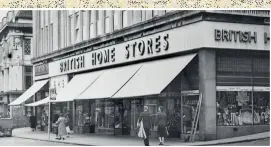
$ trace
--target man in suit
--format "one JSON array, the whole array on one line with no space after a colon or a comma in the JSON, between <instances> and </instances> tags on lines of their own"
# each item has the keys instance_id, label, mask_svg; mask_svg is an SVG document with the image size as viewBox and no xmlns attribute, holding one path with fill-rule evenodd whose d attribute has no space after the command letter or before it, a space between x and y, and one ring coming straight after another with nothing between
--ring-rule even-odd
<instances>
[{"instance_id":1,"label":"man in suit","mask_svg":"<svg viewBox=\"0 0 271 147\"><path fill-rule=\"evenodd\" d=\"M152 120L151 115L148 110L148 106L144 106L144 112L141 113L139 119L138 123L139 122L141 122L143 118L143 124L146 136L146 139L145 137L144 142L145 146L149 146L149 137L150 131L152 127Z\"/></svg>"}]
</instances>

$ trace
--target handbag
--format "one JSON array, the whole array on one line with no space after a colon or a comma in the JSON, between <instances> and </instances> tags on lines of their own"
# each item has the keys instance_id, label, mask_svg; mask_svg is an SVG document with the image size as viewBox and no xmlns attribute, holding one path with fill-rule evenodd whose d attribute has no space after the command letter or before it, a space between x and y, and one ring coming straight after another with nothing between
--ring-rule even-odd
<instances>
[{"instance_id":1,"label":"handbag","mask_svg":"<svg viewBox=\"0 0 271 147\"><path fill-rule=\"evenodd\" d=\"M164 127L166 128L166 136L169 136L168 127Z\"/></svg>"},{"instance_id":2,"label":"handbag","mask_svg":"<svg viewBox=\"0 0 271 147\"><path fill-rule=\"evenodd\" d=\"M67 126L66 129L67 133L70 133L71 131L69 126Z\"/></svg>"},{"instance_id":3,"label":"handbag","mask_svg":"<svg viewBox=\"0 0 271 147\"><path fill-rule=\"evenodd\" d=\"M143 125L143 118L141 122L140 121L140 126L138 134L139 139L140 138L145 139L146 137L145 131Z\"/></svg>"}]
</instances>

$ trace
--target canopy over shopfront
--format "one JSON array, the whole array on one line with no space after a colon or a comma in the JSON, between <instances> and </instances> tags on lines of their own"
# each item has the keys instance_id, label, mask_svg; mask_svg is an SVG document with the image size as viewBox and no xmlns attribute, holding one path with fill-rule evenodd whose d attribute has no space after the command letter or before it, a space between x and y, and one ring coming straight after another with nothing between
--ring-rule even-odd
<instances>
[{"instance_id":1,"label":"canopy over shopfront","mask_svg":"<svg viewBox=\"0 0 271 147\"><path fill-rule=\"evenodd\" d=\"M136 64L138 65L133 65L116 68L107 70L90 86L76 99L95 99L106 98L110 98L122 88L133 76L140 68L142 65L140 64Z\"/></svg>"},{"instance_id":2,"label":"canopy over shopfront","mask_svg":"<svg viewBox=\"0 0 271 147\"><path fill-rule=\"evenodd\" d=\"M14 106L19 105L23 103L29 99L31 97L39 90L48 82L48 78L47 80L38 81L36 82L28 89L18 98L9 104L10 106Z\"/></svg>"},{"instance_id":3,"label":"canopy over shopfront","mask_svg":"<svg viewBox=\"0 0 271 147\"><path fill-rule=\"evenodd\" d=\"M160 94L165 87L183 70L186 66L196 55L197 54L192 54L188 55L172 58L157 61L146 63L142 66L138 72L124 85L113 97L114 98L125 98L137 96L144 96L149 95Z\"/></svg>"},{"instance_id":4,"label":"canopy over shopfront","mask_svg":"<svg viewBox=\"0 0 271 147\"><path fill-rule=\"evenodd\" d=\"M107 70L92 84L78 97L75 99L88 99L111 98L126 98L136 96L142 96L147 95L160 94L165 87L177 76L196 55L197 54L191 54L183 56L172 58L140 64L121 67L119 68L111 69Z\"/></svg>"},{"instance_id":5,"label":"canopy over shopfront","mask_svg":"<svg viewBox=\"0 0 271 147\"><path fill-rule=\"evenodd\" d=\"M50 97L47 97L43 99L29 104L25 104L25 106L37 106L49 103Z\"/></svg>"},{"instance_id":6,"label":"canopy over shopfront","mask_svg":"<svg viewBox=\"0 0 271 147\"><path fill-rule=\"evenodd\" d=\"M63 102L72 101L77 97L86 89L96 81L103 72L98 71L100 72L95 72L84 74L75 75L72 79L67 85L66 87L59 92L56 97L56 100L51 100L51 102Z\"/></svg>"}]
</instances>

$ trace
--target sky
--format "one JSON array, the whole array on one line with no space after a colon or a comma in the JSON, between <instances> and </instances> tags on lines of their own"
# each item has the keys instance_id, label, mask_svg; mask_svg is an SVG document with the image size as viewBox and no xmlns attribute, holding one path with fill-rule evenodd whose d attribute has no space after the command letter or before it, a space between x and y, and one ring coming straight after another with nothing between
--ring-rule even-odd
<instances>
[{"instance_id":1,"label":"sky","mask_svg":"<svg viewBox=\"0 0 271 147\"><path fill-rule=\"evenodd\" d=\"M0 21L2 21L2 18L6 16L8 11L9 10L0 10Z\"/></svg>"}]
</instances>

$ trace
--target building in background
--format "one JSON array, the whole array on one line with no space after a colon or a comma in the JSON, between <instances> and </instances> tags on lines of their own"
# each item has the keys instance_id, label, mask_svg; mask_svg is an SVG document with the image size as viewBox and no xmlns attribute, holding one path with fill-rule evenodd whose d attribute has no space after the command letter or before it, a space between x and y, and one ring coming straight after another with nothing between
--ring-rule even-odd
<instances>
[{"instance_id":1,"label":"building in background","mask_svg":"<svg viewBox=\"0 0 271 147\"><path fill-rule=\"evenodd\" d=\"M137 125L137 120L145 105L149 106L149 111L156 115L158 106L164 106L168 117L170 137L186 138L190 133L195 110L201 93L203 97L199 120L199 125L196 138L202 140L211 140L245 135L269 130L270 90L269 86L270 72L270 36L269 11L251 11L247 10L241 11L236 10L232 11L182 11L146 10L79 10L61 11L33 11L33 46L34 82L33 88L36 102L49 96L53 98L53 111L67 113L72 120L74 132L120 135L136 135ZM48 115L48 108L41 106ZM155 129L151 134L156 137ZM23 100L16 103L23 103Z\"/></svg>"},{"instance_id":2,"label":"building in background","mask_svg":"<svg viewBox=\"0 0 271 147\"><path fill-rule=\"evenodd\" d=\"M7 105L16 99L28 89L32 85L33 81L33 74L31 61L32 53L31 47L32 39L32 11L27 11L11 10L13 11L8 11L6 17L3 17L0 23L0 114L1 118L13 118L16 124L14 125L24 125L24 120L26 119L22 117L27 115L28 110L23 107L12 107Z\"/></svg>"}]
</instances>

